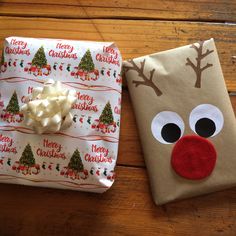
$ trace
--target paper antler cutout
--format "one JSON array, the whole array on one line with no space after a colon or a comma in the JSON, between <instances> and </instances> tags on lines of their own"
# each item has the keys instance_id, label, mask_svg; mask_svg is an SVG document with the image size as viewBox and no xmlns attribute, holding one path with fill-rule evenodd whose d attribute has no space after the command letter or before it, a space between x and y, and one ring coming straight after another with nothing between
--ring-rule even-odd
<instances>
[{"instance_id":1,"label":"paper antler cutout","mask_svg":"<svg viewBox=\"0 0 236 236\"><path fill-rule=\"evenodd\" d=\"M155 92L157 96L163 95L162 94L162 93L158 87L157 87L153 81L153 77L155 70L156 69L151 70L150 73L150 77L148 78L144 73L145 58L141 63L140 61L141 66L139 69L138 65L134 62L135 61L131 59L127 61L133 66L125 66L125 70L126 72L130 70L134 70L138 72L138 76L142 78L144 80L142 81L134 81L132 82L136 85L134 86L137 87L140 85L143 85L151 87Z\"/></svg>"},{"instance_id":2,"label":"paper antler cutout","mask_svg":"<svg viewBox=\"0 0 236 236\"><path fill-rule=\"evenodd\" d=\"M198 41L199 47L198 47L194 44L193 44L189 47L195 49L197 53L197 57L196 60L197 64L195 65L188 57L186 60L186 66L191 66L194 71L196 74L196 80L195 87L197 88L201 88L201 80L202 72L208 68L212 66L213 66L213 64L207 63L205 66L201 67L201 60L213 52L215 50L211 50L207 49L205 53L203 53L203 47L204 41L200 41L199 43Z\"/></svg>"}]
</instances>

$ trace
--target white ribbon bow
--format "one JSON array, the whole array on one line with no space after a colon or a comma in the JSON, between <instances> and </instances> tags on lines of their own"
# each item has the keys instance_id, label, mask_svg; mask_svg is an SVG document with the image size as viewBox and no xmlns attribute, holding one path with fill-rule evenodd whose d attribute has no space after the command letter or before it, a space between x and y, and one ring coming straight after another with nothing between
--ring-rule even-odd
<instances>
[{"instance_id":1,"label":"white ribbon bow","mask_svg":"<svg viewBox=\"0 0 236 236\"><path fill-rule=\"evenodd\" d=\"M32 99L28 103L23 105L21 109L24 115L24 121L26 125L32 127L36 133L41 134L47 132L56 132L67 128L71 126L73 117L70 112L72 105L77 101L76 92L74 89L70 89L62 88L62 85L60 81L55 81L51 79L45 82L43 87L39 87L33 88L32 95Z\"/></svg>"}]
</instances>

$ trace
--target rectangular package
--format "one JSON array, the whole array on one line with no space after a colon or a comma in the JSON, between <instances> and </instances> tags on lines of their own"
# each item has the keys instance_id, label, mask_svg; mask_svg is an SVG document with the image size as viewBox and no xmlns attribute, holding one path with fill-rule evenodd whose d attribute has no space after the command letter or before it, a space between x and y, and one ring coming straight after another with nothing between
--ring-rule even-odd
<instances>
[{"instance_id":1,"label":"rectangular package","mask_svg":"<svg viewBox=\"0 0 236 236\"><path fill-rule=\"evenodd\" d=\"M154 200L156 204L163 204L177 199L181 199L208 193L236 186L236 124L234 114L225 84L214 41L210 39L185 46L137 58L124 62L124 67L128 85L135 113L146 164L148 171Z\"/></svg>"},{"instance_id":2,"label":"rectangular package","mask_svg":"<svg viewBox=\"0 0 236 236\"><path fill-rule=\"evenodd\" d=\"M29 185L97 192L105 192L114 182L115 174L114 170L117 158L119 135L121 100L121 78L120 73L122 61L120 53L115 44L110 42L99 42L28 38L16 37L5 38L1 63L0 86L0 182L5 183ZM65 88L76 90L77 100L72 108L73 120L72 126L65 130L56 133L39 135L23 124L23 115L20 110L21 106L27 102L27 98L32 92L33 88L42 86L45 81L49 78L62 83Z\"/></svg>"}]
</instances>

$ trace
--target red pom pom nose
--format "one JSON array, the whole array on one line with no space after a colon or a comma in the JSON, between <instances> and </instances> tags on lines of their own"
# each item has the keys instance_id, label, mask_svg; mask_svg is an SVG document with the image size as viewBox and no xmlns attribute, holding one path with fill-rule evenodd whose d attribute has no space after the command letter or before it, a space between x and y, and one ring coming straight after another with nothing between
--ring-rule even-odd
<instances>
[{"instance_id":1,"label":"red pom pom nose","mask_svg":"<svg viewBox=\"0 0 236 236\"><path fill-rule=\"evenodd\" d=\"M175 145L172 152L171 163L172 167L176 172L176 173L185 178L195 180L203 179L211 174L215 166L217 154L215 149L212 143L206 139L199 136L192 135L190 136L185 136L180 139Z\"/></svg>"}]
</instances>

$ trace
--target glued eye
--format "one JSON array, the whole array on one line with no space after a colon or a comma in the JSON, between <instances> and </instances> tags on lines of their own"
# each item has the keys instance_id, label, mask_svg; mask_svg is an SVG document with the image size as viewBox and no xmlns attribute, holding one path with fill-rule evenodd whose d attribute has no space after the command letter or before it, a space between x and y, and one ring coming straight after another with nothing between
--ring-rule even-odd
<instances>
[{"instance_id":1,"label":"glued eye","mask_svg":"<svg viewBox=\"0 0 236 236\"><path fill-rule=\"evenodd\" d=\"M212 137L216 135L220 132L223 127L224 119L222 112L216 106L209 104L202 104L194 108L190 114L189 121L190 126L193 131L200 136L205 137L205 138Z\"/></svg>"},{"instance_id":2,"label":"glued eye","mask_svg":"<svg viewBox=\"0 0 236 236\"><path fill-rule=\"evenodd\" d=\"M151 126L152 133L155 138L156 139L160 142L166 144L170 144L175 142L183 135L184 129L184 123L182 119L177 113L169 111L164 111L159 113L153 118Z\"/></svg>"}]
</instances>

